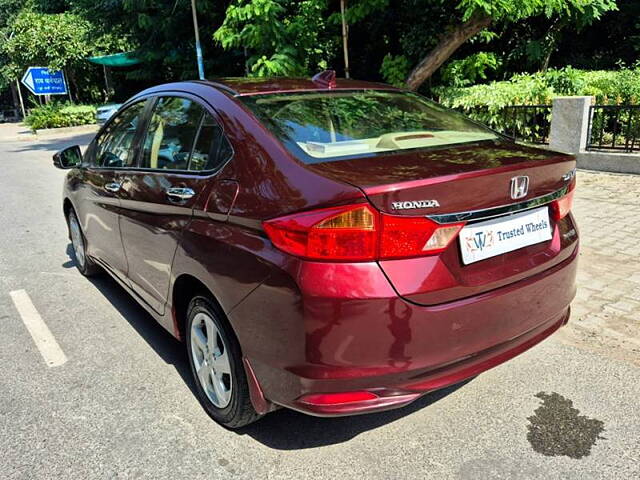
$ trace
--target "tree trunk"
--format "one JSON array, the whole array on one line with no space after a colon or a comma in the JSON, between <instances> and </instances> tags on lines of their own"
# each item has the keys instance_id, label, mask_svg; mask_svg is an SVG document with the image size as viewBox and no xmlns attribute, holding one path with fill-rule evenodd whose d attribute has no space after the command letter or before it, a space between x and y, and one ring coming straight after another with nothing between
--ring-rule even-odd
<instances>
[{"instance_id":1,"label":"tree trunk","mask_svg":"<svg viewBox=\"0 0 640 480\"><path fill-rule=\"evenodd\" d=\"M546 72L549 66L550 58L553 53L555 49L558 37L563 26L557 17L548 30L546 36L544 37L549 38L549 43L546 47L545 55L540 69L542 72Z\"/></svg>"},{"instance_id":2,"label":"tree trunk","mask_svg":"<svg viewBox=\"0 0 640 480\"><path fill-rule=\"evenodd\" d=\"M489 26L492 20L490 17L482 13L475 13L464 23L455 27L443 35L437 45L420 62L413 70L407 79L406 84L409 89L415 90L439 68L462 44L485 28Z\"/></svg>"},{"instance_id":3,"label":"tree trunk","mask_svg":"<svg viewBox=\"0 0 640 480\"><path fill-rule=\"evenodd\" d=\"M68 80L70 84L69 86L68 84L69 94L72 104L73 102L80 103L78 83L77 84L75 71L69 67L68 72ZM69 87L73 85L73 91Z\"/></svg>"},{"instance_id":4,"label":"tree trunk","mask_svg":"<svg viewBox=\"0 0 640 480\"><path fill-rule=\"evenodd\" d=\"M17 112L21 112L21 103L20 103L18 94L16 86L17 83L11 82L10 85L11 92L13 104L16 111Z\"/></svg>"}]
</instances>

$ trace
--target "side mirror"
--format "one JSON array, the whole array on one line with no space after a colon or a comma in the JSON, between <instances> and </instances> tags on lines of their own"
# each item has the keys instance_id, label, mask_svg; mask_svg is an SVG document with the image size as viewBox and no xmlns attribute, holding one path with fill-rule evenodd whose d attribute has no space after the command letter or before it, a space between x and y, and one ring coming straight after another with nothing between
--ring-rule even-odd
<instances>
[{"instance_id":1,"label":"side mirror","mask_svg":"<svg viewBox=\"0 0 640 480\"><path fill-rule=\"evenodd\" d=\"M58 152L54 154L53 159L53 163L56 168L65 169L69 169L73 168L78 167L82 164L82 155L79 145L74 145Z\"/></svg>"}]
</instances>

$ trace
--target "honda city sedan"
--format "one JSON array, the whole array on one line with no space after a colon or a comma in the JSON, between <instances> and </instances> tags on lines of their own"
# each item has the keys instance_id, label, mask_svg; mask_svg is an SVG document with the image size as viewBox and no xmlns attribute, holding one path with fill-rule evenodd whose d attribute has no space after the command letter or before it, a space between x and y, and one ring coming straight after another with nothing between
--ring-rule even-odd
<instances>
[{"instance_id":1,"label":"honda city sedan","mask_svg":"<svg viewBox=\"0 0 640 480\"><path fill-rule=\"evenodd\" d=\"M83 154L76 145L54 155L55 166L69 169L64 185L63 206L77 267L84 276L106 271L170 333L184 343L198 398L211 418L230 428L241 427L282 406L319 417L358 414L402 407L430 392L466 380L521 353L546 338L568 321L574 295L579 235L570 210L576 181L574 157L520 144L412 92L381 84L339 79L328 70L310 79L231 79L171 83L148 89L131 98L108 120Z\"/></svg>"}]
</instances>

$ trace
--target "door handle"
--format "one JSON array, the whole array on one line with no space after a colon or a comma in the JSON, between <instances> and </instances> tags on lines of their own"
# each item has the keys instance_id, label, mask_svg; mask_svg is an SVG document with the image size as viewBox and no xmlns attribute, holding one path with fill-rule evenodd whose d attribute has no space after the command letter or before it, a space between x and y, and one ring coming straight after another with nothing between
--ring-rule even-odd
<instances>
[{"instance_id":1,"label":"door handle","mask_svg":"<svg viewBox=\"0 0 640 480\"><path fill-rule=\"evenodd\" d=\"M121 188L121 183L118 183L114 182L112 183L108 183L104 185L104 188L108 191L113 193L117 193Z\"/></svg>"},{"instance_id":2,"label":"door handle","mask_svg":"<svg viewBox=\"0 0 640 480\"><path fill-rule=\"evenodd\" d=\"M190 199L195 196L195 192L192 188L178 187L171 187L166 190L166 193L170 200L174 200L182 201Z\"/></svg>"}]
</instances>

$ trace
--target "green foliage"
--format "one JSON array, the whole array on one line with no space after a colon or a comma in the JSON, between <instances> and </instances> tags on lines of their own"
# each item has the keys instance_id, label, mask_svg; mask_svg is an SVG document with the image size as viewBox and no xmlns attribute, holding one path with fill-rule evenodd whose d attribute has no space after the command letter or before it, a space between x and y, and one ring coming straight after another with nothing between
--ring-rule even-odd
<instances>
[{"instance_id":1,"label":"green foliage","mask_svg":"<svg viewBox=\"0 0 640 480\"><path fill-rule=\"evenodd\" d=\"M90 24L82 18L74 14L69 13L53 14L45 14L23 11L16 18L11 27L11 33L1 47L4 54L10 58L14 68L21 70L31 65L46 66L54 70L62 69L82 60L89 54L90 48L89 36Z\"/></svg>"},{"instance_id":2,"label":"green foliage","mask_svg":"<svg viewBox=\"0 0 640 480\"><path fill-rule=\"evenodd\" d=\"M389 6L390 0L351 0L347 2L348 9L346 9L345 16L347 23L351 24L365 19L371 15L379 12L385 9ZM341 16L340 12L335 12L332 17L332 21L336 23L341 23Z\"/></svg>"},{"instance_id":3,"label":"green foliage","mask_svg":"<svg viewBox=\"0 0 640 480\"><path fill-rule=\"evenodd\" d=\"M409 60L404 55L392 56L391 54L387 54L383 60L381 68L381 73L385 81L386 82L398 87L402 87L411 67Z\"/></svg>"},{"instance_id":4,"label":"green foliage","mask_svg":"<svg viewBox=\"0 0 640 480\"><path fill-rule=\"evenodd\" d=\"M488 71L496 71L502 62L494 52L478 52L462 59L449 62L443 69L442 74L442 79L445 84L455 87L462 87L470 85L482 80L487 80L487 75Z\"/></svg>"},{"instance_id":5,"label":"green foliage","mask_svg":"<svg viewBox=\"0 0 640 480\"><path fill-rule=\"evenodd\" d=\"M227 8L224 22L212 37L226 50L241 48L250 53L247 64L250 75L259 76L291 76L306 75L313 71L326 68L328 55L334 48L335 39L329 39L325 37L327 0L236 0Z\"/></svg>"},{"instance_id":6,"label":"green foliage","mask_svg":"<svg viewBox=\"0 0 640 480\"><path fill-rule=\"evenodd\" d=\"M640 104L640 66L633 69L622 69L618 71L592 71L584 72L584 85L581 92L586 95L593 95L598 103L607 104Z\"/></svg>"},{"instance_id":7,"label":"green foliage","mask_svg":"<svg viewBox=\"0 0 640 480\"><path fill-rule=\"evenodd\" d=\"M499 30L510 24L535 17L573 25L580 28L600 18L602 14L616 8L616 0L460 0L453 2L426 0L397 0L393 3L386 0L350 0L346 16L349 23L376 23L375 17L382 17L395 24L400 24L397 31L387 35L386 41L378 61L382 63L380 71L385 78L394 78L397 70L389 60L401 56L407 59L412 66L418 65L423 60L428 61L423 66L424 78L418 75L419 83L446 59L441 54L429 58L429 54L440 41L444 44L476 39L476 43L488 43L497 37L497 33L486 29L474 36L476 26L489 24L493 29ZM444 83L460 86L485 79L489 71L497 71L502 63L497 55L488 55L484 52L475 52L450 65L448 71L444 73ZM544 40L544 44L532 45L530 55L537 56L539 62L546 66L549 54L555 46L557 32L553 31ZM397 21L389 12L396 12Z\"/></svg>"},{"instance_id":8,"label":"green foliage","mask_svg":"<svg viewBox=\"0 0 640 480\"><path fill-rule=\"evenodd\" d=\"M583 95L594 96L597 104L640 104L640 68L624 69L617 71L584 71L569 67L533 74L521 74L513 76L510 80L462 88L451 87L436 89L442 104L461 111L475 119L498 130L503 130L505 127L504 108L513 105L551 104L552 97L566 95Z\"/></svg>"},{"instance_id":9,"label":"green foliage","mask_svg":"<svg viewBox=\"0 0 640 480\"><path fill-rule=\"evenodd\" d=\"M0 29L3 29L12 22L15 17L20 11L24 7L24 2L21 0L0 0L0 12L2 12L2 15L0 15Z\"/></svg>"},{"instance_id":10,"label":"green foliage","mask_svg":"<svg viewBox=\"0 0 640 480\"><path fill-rule=\"evenodd\" d=\"M55 103L55 102L33 108L25 119L25 123L33 130L48 128L53 128L75 126L95 123L96 107L91 105L77 105L66 103Z\"/></svg>"},{"instance_id":11,"label":"green foliage","mask_svg":"<svg viewBox=\"0 0 640 480\"><path fill-rule=\"evenodd\" d=\"M508 78L515 73L571 64L586 68L611 69L620 60L632 65L640 52L640 3L636 0L617 0L621 12L615 14L616 0L348 0L346 18L349 28L349 50L352 75L357 78L386 81L401 86L409 72L436 46L439 40L471 18L491 17L491 25L464 44L423 87L425 93L438 86L464 87L479 82ZM197 75L190 1L184 0L0 0L0 89L21 76L27 66L36 65L64 68L73 94L87 103L97 101L105 95L102 69L84 61L87 56L132 51L143 61L143 67L111 71L117 99L121 100L151 84L193 78ZM327 67L335 68L341 76L342 58L340 1L336 0L228 0L220 2L198 0L197 10L207 75L211 77L247 74L251 76L288 75L307 76ZM578 36L584 26L599 28L599 34ZM607 86L594 82L593 88L605 91Z\"/></svg>"},{"instance_id":12,"label":"green foliage","mask_svg":"<svg viewBox=\"0 0 640 480\"><path fill-rule=\"evenodd\" d=\"M574 16L581 24L586 25L599 18L605 12L616 8L616 0L460 0L458 6L463 13L463 20L467 20L475 14L483 14L497 20L516 21L537 15L543 15L549 18L554 15L567 16Z\"/></svg>"}]
</instances>

